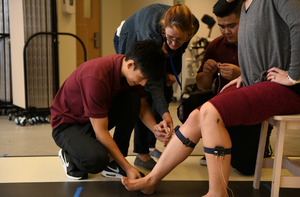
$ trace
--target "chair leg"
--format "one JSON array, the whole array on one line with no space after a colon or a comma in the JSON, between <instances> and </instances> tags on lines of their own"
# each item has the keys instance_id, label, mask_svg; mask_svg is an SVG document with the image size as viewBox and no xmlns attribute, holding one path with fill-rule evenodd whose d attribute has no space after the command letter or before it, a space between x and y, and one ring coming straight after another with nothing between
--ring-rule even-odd
<instances>
[{"instance_id":1,"label":"chair leg","mask_svg":"<svg viewBox=\"0 0 300 197\"><path fill-rule=\"evenodd\" d=\"M268 127L269 123L266 121L265 120L262 124L260 136L258 150L257 154L256 165L253 184L254 189L259 189L260 185L261 174L262 170L264 156L266 140L268 131Z\"/></svg>"},{"instance_id":2,"label":"chair leg","mask_svg":"<svg viewBox=\"0 0 300 197\"><path fill-rule=\"evenodd\" d=\"M271 197L278 197L279 195L280 183L282 166L283 150L284 140L285 134L286 122L282 121L281 121L276 125L277 129L277 137L276 141L275 154L273 168L272 184L271 193Z\"/></svg>"}]
</instances>

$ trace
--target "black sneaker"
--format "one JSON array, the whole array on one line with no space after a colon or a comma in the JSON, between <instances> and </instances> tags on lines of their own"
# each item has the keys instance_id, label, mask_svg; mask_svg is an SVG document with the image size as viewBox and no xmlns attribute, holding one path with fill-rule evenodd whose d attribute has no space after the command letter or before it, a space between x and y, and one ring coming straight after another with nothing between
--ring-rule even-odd
<instances>
[{"instance_id":1,"label":"black sneaker","mask_svg":"<svg viewBox=\"0 0 300 197\"><path fill-rule=\"evenodd\" d=\"M125 172L115 160L112 160L114 161L110 162L102 172L102 176L110 178L121 178L123 176L127 176L126 172ZM140 173L142 177L146 176L144 174L140 172Z\"/></svg>"},{"instance_id":2,"label":"black sneaker","mask_svg":"<svg viewBox=\"0 0 300 197\"><path fill-rule=\"evenodd\" d=\"M154 151L149 151L150 156L155 157L157 159L159 159L162 153L162 152L156 149L152 150Z\"/></svg>"},{"instance_id":3,"label":"black sneaker","mask_svg":"<svg viewBox=\"0 0 300 197\"><path fill-rule=\"evenodd\" d=\"M88 173L85 173L79 170L73 163L69 161L69 157L66 153L66 152L61 149L60 151L59 149L58 155L63 165L65 172L65 173L68 178L77 180L84 179L88 178Z\"/></svg>"},{"instance_id":4,"label":"black sneaker","mask_svg":"<svg viewBox=\"0 0 300 197\"><path fill-rule=\"evenodd\" d=\"M126 173L119 165L114 159L112 162L110 162L102 172L102 174L104 177L113 178L121 178L123 176L127 176Z\"/></svg>"},{"instance_id":5,"label":"black sneaker","mask_svg":"<svg viewBox=\"0 0 300 197\"><path fill-rule=\"evenodd\" d=\"M151 171L153 169L156 164L156 163L152 157L150 160L149 160L145 162L138 158L140 157L136 156L136 158L134 162L134 165L144 169L147 170Z\"/></svg>"}]
</instances>

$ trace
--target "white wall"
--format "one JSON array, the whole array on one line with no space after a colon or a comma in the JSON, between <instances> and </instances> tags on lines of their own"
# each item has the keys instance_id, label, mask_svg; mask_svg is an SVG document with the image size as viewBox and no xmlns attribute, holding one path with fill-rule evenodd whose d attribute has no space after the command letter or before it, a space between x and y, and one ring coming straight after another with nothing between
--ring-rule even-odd
<instances>
[{"instance_id":1,"label":"white wall","mask_svg":"<svg viewBox=\"0 0 300 197\"><path fill-rule=\"evenodd\" d=\"M101 51L100 49L101 56L105 56L110 55L115 53L113 42L114 32L115 34L116 29L120 24L122 20L122 0L112 0L114 1L106 0L101 0L100 10L101 20L100 18L101 32Z\"/></svg>"},{"instance_id":2,"label":"white wall","mask_svg":"<svg viewBox=\"0 0 300 197\"><path fill-rule=\"evenodd\" d=\"M76 39L70 36L60 35L59 38L59 46L58 51L59 55L59 80L61 86L63 82L64 82L69 75L76 69ZM64 0L57 0L57 9L58 27L58 32L64 32L69 33L76 34L76 13L74 14L69 14L63 13L62 8L62 1Z\"/></svg>"},{"instance_id":3,"label":"white wall","mask_svg":"<svg viewBox=\"0 0 300 197\"><path fill-rule=\"evenodd\" d=\"M23 8L23 0L10 0L9 3L10 30L10 36L11 58L12 81L13 104L22 108L26 108L25 87L24 81L25 81L24 71L23 48L25 43L24 32Z\"/></svg>"},{"instance_id":4,"label":"white wall","mask_svg":"<svg viewBox=\"0 0 300 197\"><path fill-rule=\"evenodd\" d=\"M196 35L198 37L207 37L209 32L209 30L206 24L204 24L201 20L204 14L207 14L211 16L217 21L217 20L214 14L212 13L214 4L218 1L216 0L186 0L185 3L185 5L187 5L195 16L196 16L199 21L200 25L200 27ZM218 27L217 23L216 23L212 30L211 37L212 38L214 38L220 35L221 34Z\"/></svg>"}]
</instances>

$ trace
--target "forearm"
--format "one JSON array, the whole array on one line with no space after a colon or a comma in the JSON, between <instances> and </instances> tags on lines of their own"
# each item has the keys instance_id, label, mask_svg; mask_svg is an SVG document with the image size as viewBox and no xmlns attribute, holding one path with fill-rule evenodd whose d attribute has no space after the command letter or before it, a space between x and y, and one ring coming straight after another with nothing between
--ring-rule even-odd
<instances>
[{"instance_id":1,"label":"forearm","mask_svg":"<svg viewBox=\"0 0 300 197\"><path fill-rule=\"evenodd\" d=\"M94 119L92 118L90 119L95 132L96 137L99 141L107 150L112 158L116 160L117 162L125 171L131 167L130 163L127 161L123 155L115 142L111 136L107 128L108 128L106 121L99 121L99 119Z\"/></svg>"},{"instance_id":2,"label":"forearm","mask_svg":"<svg viewBox=\"0 0 300 197\"><path fill-rule=\"evenodd\" d=\"M142 98L141 101L141 107L139 116L141 120L147 128L148 128L153 132L154 132L154 128L157 123L156 122L155 117L154 119L154 114L150 106L145 98Z\"/></svg>"},{"instance_id":3,"label":"forearm","mask_svg":"<svg viewBox=\"0 0 300 197\"><path fill-rule=\"evenodd\" d=\"M102 135L99 137L97 137L97 138L105 148L106 148L110 155L121 167L123 169L126 171L131 167L131 164L127 161L123 155L115 142L108 131L106 135Z\"/></svg>"}]
</instances>

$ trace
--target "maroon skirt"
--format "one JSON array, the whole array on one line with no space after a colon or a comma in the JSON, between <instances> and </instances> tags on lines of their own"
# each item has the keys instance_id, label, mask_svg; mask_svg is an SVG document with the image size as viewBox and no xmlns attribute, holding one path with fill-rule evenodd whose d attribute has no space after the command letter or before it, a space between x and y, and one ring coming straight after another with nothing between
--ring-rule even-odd
<instances>
[{"instance_id":1,"label":"maroon skirt","mask_svg":"<svg viewBox=\"0 0 300 197\"><path fill-rule=\"evenodd\" d=\"M217 95L209 101L218 111L224 122L226 127L236 126L241 125L251 125L260 123L269 118L275 115L280 115L293 114L300 113L300 97L294 92L288 88L275 82L266 81L264 82L258 83L250 86L238 88L234 85L226 89L222 92ZM200 111L201 106L197 107Z\"/></svg>"}]
</instances>

